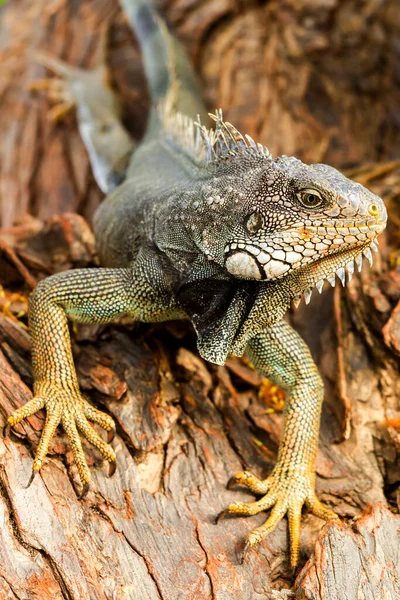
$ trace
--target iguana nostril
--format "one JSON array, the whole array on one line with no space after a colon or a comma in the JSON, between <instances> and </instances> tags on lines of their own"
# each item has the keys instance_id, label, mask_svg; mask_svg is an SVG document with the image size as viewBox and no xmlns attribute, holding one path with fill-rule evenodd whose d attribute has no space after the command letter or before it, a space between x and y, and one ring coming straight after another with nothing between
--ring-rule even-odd
<instances>
[{"instance_id":1,"label":"iguana nostril","mask_svg":"<svg viewBox=\"0 0 400 600\"><path fill-rule=\"evenodd\" d=\"M371 204L371 205L368 212L373 216L376 217L380 216L379 215L379 209L377 205L375 204Z\"/></svg>"}]
</instances>

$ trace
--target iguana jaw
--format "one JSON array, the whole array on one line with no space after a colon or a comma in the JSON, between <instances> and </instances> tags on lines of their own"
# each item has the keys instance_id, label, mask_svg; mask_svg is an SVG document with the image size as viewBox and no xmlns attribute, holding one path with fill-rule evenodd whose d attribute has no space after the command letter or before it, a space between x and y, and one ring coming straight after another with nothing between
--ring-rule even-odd
<instances>
[{"instance_id":1,"label":"iguana jaw","mask_svg":"<svg viewBox=\"0 0 400 600\"><path fill-rule=\"evenodd\" d=\"M316 288L321 294L325 282L328 281L333 288L336 284L336 276L344 286L350 281L355 271L356 266L361 273L363 258L365 256L372 267L373 261L373 256L371 250L378 252L377 239L361 246L351 247L341 251L325 256L318 261L308 265L296 273L293 273L293 289L295 291L292 298L294 306L298 306L303 295L307 305L310 302L313 289Z\"/></svg>"},{"instance_id":2,"label":"iguana jaw","mask_svg":"<svg viewBox=\"0 0 400 600\"><path fill-rule=\"evenodd\" d=\"M225 247L225 267L232 275L246 279L267 280L271 281L281 279L302 269L307 266L317 265L326 260L334 263L335 267L332 272L334 276L336 270L347 265L346 258L351 259L365 251L368 259L370 255L370 246L375 250L375 240L378 234L382 232L387 221L383 220L357 226L350 227L351 235L348 227L302 227L285 230L262 241L233 241Z\"/></svg>"}]
</instances>

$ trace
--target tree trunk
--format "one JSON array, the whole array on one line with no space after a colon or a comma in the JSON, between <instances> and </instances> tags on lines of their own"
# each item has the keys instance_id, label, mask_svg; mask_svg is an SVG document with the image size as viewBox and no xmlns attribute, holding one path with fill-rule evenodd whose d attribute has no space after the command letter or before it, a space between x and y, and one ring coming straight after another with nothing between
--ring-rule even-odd
<instances>
[{"instance_id":1,"label":"tree trunk","mask_svg":"<svg viewBox=\"0 0 400 600\"><path fill-rule=\"evenodd\" d=\"M399 434L400 274L398 270L400 169L398 150L400 87L395 75L399 67L400 15L396 0L358 4L337 0L327 2L212 0L170 0L161 4L164 13L187 47L199 73L210 109L221 106L228 120L277 153L293 154L309 162L324 161L349 170L349 174L385 198L391 220L372 269L366 267L344 289L326 289L289 317L310 346L326 385L317 468L318 496L344 518L342 524L325 526L314 516L304 515L302 533L302 569L292 589L295 598L314 599L359 598L400 598L399 519ZM154 326L73 327L73 349L81 387L95 405L110 413L117 423L117 472L110 479L94 448L83 444L93 475L89 496L80 501L78 475L63 431L57 432L41 474L26 488L44 419L43 411L0 438L0 599L23 599L252 600L287 598L290 581L286 520L240 565L240 552L247 533L266 519L265 514L213 523L216 515L231 502L253 498L243 491L225 489L230 476L244 467L264 478L274 464L282 423L282 395L241 359L229 359L225 367L216 367L197 357L195 335L188 324L174 323ZM30 94L27 86L47 73L33 61L35 49L46 49L74 65L89 66L96 62L99 28L107 19L110 24L108 59L115 85L124 100L126 124L137 138L143 133L148 103L139 52L117 3L104 0L12 0L0 10L0 50L2 73L0 84L0 281L4 289L0 299L0 420L31 398L32 379L25 297L38 279L67 268L97 265L89 222L103 195L96 187L72 114L57 124L48 121L49 105L43 94Z\"/></svg>"}]
</instances>

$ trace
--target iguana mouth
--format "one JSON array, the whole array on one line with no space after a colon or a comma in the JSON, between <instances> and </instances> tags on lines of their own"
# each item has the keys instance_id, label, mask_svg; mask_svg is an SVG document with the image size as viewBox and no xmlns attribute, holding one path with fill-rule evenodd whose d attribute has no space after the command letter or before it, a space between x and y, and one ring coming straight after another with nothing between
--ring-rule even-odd
<instances>
[{"instance_id":1,"label":"iguana mouth","mask_svg":"<svg viewBox=\"0 0 400 600\"><path fill-rule=\"evenodd\" d=\"M323 225L299 227L280 232L279 236L264 241L254 240L239 240L230 242L225 248L225 266L229 273L240 278L260 280L272 280L279 279L312 263L317 263L322 259L349 251L354 255L362 252L365 247L375 249L376 245L374 241L386 224L377 220L373 223L363 223L351 226L338 225L334 227L327 224ZM371 251L366 250L368 254L367 259Z\"/></svg>"},{"instance_id":2,"label":"iguana mouth","mask_svg":"<svg viewBox=\"0 0 400 600\"><path fill-rule=\"evenodd\" d=\"M293 297L293 303L296 308L298 306L303 295L307 305L310 301L314 287L321 294L325 281L328 281L333 288L336 284L336 276L344 287L346 284L346 272L347 274L347 283L350 281L355 271L355 266L361 273L363 256L368 260L371 267L373 263L373 256L371 250L378 252L378 242L375 238L375 240L361 246L351 247L328 254L322 257L317 261L306 265L298 270L299 286L305 290ZM302 284L302 280L309 283L306 288Z\"/></svg>"},{"instance_id":3,"label":"iguana mouth","mask_svg":"<svg viewBox=\"0 0 400 600\"><path fill-rule=\"evenodd\" d=\"M252 245L241 248L242 244L232 244L230 249L225 255L225 266L232 275L245 279L262 280L270 280L279 279L292 272L299 270L308 265L317 265L330 257L342 256L348 252L351 257L356 253L356 261L362 261L361 255L364 254L372 265L372 256L370 248L377 252L377 245L375 240L368 240L367 244L361 242L357 245L325 247L327 251L317 259L317 251L304 256L294 251L274 250L269 254ZM350 272L352 268L350 263L346 266ZM352 272L354 274L354 264ZM339 278L343 278L340 273ZM335 272L331 275L335 276Z\"/></svg>"}]
</instances>

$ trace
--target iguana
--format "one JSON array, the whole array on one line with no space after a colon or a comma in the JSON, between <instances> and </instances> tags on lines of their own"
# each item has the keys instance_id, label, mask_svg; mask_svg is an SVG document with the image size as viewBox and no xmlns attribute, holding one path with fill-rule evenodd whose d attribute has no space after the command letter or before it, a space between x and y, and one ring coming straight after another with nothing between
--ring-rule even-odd
<instances>
[{"instance_id":1,"label":"iguana","mask_svg":"<svg viewBox=\"0 0 400 600\"><path fill-rule=\"evenodd\" d=\"M323 383L306 344L283 318L293 300L297 302L303 294L308 304L314 286L320 291L326 279L334 286L336 275L342 283L354 273L354 262L361 268L362 254L371 260L371 249L376 249L375 239L386 226L386 211L381 199L326 164L307 165L293 157L281 156L274 159L268 149L223 120L221 110L212 115L216 129L207 129L207 113L194 72L179 41L171 34L150 0L120 0L139 41L152 102L146 133L137 145L121 123L118 98L109 86L105 62L90 72L74 68L46 55L41 57L42 62L62 77L54 85L65 106L75 105L80 133L88 152L96 181L107 196L93 219L99 257L104 268L79 269L57 274L40 282L29 298L29 314L35 384L33 399L9 416L11 427L45 406L46 421L33 464L33 475L40 470L56 427L61 423L70 442L85 493L91 479L79 435L90 441L111 464L115 461L114 450L91 428L90 420L113 434L115 427L111 417L93 407L80 392L71 350L68 319L83 323L108 323L124 314L143 322L189 319L197 332L199 354L205 359L221 366L229 355L246 355L261 373L287 391L283 431L276 467L264 481L245 471L233 476L233 482L244 486L262 498L252 503L233 502L222 514L252 515L271 508L268 520L249 534L244 549L257 545L287 513L289 523L291 566L298 564L301 513L303 505L321 519L339 518L319 501L315 493L315 467L323 389Z\"/></svg>"}]
</instances>

